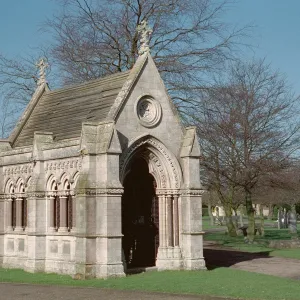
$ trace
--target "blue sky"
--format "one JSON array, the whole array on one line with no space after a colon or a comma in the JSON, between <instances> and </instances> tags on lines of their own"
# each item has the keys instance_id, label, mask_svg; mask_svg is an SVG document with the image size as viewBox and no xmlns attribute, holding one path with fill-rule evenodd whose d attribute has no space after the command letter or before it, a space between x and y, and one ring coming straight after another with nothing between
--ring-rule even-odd
<instances>
[{"instance_id":1,"label":"blue sky","mask_svg":"<svg viewBox=\"0 0 300 300\"><path fill-rule=\"evenodd\" d=\"M299 15L300 11L300 0L239 0L227 13L226 20L238 24L254 23L256 27L253 31L253 38L252 42L254 46L255 56L262 57L266 57L266 60L271 63L274 68L278 69L287 76L297 94L300 94L300 21Z\"/></svg>"},{"instance_id":2,"label":"blue sky","mask_svg":"<svg viewBox=\"0 0 300 300\"><path fill-rule=\"evenodd\" d=\"M45 42L50 39L49 35L39 30L42 23L47 17L51 17L59 8L55 1L49 0L1 0L0 11L0 52L5 55L18 56L24 53L28 53L41 44L41 42Z\"/></svg>"},{"instance_id":3,"label":"blue sky","mask_svg":"<svg viewBox=\"0 0 300 300\"><path fill-rule=\"evenodd\" d=\"M256 56L261 57L266 57L268 62L272 63L273 67L286 74L295 91L300 95L300 36L299 32L300 26L300 0L237 0L235 4L231 6L224 18L229 22L238 26L249 23L254 23L256 27L253 32L254 39L251 41L255 48ZM59 8L57 2L52 0L1 0L0 13L0 52L6 55L17 56L34 51L34 48L39 46L43 42L47 42L51 37L38 29L45 19L52 16ZM249 51L248 56L254 55Z\"/></svg>"}]
</instances>

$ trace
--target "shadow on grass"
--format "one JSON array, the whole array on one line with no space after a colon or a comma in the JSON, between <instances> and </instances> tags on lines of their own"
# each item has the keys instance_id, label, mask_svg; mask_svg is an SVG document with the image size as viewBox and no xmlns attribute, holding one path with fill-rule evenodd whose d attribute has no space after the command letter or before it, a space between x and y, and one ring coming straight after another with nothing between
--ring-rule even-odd
<instances>
[{"instance_id":1,"label":"shadow on grass","mask_svg":"<svg viewBox=\"0 0 300 300\"><path fill-rule=\"evenodd\" d=\"M269 258L270 256L271 251L265 251L253 253L244 252L240 251L235 251L224 249L204 249L204 255L206 263L206 267L210 270L211 270L222 267L229 267L241 262L250 261L254 259L261 258Z\"/></svg>"},{"instance_id":2,"label":"shadow on grass","mask_svg":"<svg viewBox=\"0 0 300 300\"><path fill-rule=\"evenodd\" d=\"M269 230L265 230L265 235L264 239L267 240L291 240L291 235L288 229L279 229L281 230L275 229L267 229ZM298 237L300 237L300 233L298 233Z\"/></svg>"}]
</instances>

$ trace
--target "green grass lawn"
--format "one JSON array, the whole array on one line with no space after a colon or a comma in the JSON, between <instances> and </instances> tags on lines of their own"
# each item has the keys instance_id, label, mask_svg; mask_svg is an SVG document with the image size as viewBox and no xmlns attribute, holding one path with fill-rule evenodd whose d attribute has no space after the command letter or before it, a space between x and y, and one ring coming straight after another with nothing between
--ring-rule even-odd
<instances>
[{"instance_id":1,"label":"green grass lawn","mask_svg":"<svg viewBox=\"0 0 300 300\"><path fill-rule=\"evenodd\" d=\"M210 225L210 220L209 216L203 216L202 218L203 230L211 229L216 228L222 228L226 229L226 225L221 225L223 226L217 225ZM265 226L272 226L276 223L274 221L265 219ZM247 222L247 217L244 216L243 219L246 224ZM260 220L256 220L256 223L260 222L258 221Z\"/></svg>"},{"instance_id":2,"label":"green grass lawn","mask_svg":"<svg viewBox=\"0 0 300 300\"><path fill-rule=\"evenodd\" d=\"M226 268L218 268L211 271L179 271L149 272L130 276L123 278L119 278L104 280L97 279L83 280L73 280L70 276L38 273L35 274L27 273L21 270L16 270L0 269L0 282L12 282L38 284L60 285L119 289L149 291L188 294L207 295L229 297L247 299L266 300L275 299L298 300L300 293L300 286L299 281L243 271Z\"/></svg>"},{"instance_id":3,"label":"green grass lawn","mask_svg":"<svg viewBox=\"0 0 300 300\"><path fill-rule=\"evenodd\" d=\"M273 249L268 247L268 242L272 240L286 240L291 239L288 229L280 229L280 230L273 228L265 228L265 234L264 238L257 236L254 244L245 244L243 236L234 237L230 237L223 232L214 232L205 234L204 239L210 241L216 241L221 244L227 247L231 247L238 250L250 252L264 252L268 251L271 256L279 256L283 257L300 259L300 249Z\"/></svg>"}]
</instances>

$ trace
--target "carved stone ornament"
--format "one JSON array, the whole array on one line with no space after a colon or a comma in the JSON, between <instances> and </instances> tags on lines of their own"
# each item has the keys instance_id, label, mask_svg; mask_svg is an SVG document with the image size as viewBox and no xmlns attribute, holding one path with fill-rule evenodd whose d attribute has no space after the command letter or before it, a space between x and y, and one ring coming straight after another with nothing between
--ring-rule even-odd
<instances>
[{"instance_id":1,"label":"carved stone ornament","mask_svg":"<svg viewBox=\"0 0 300 300\"><path fill-rule=\"evenodd\" d=\"M138 99L135 105L135 114L136 114L139 121L144 127L153 127L157 125L161 119L162 113L162 111L161 106L159 102L153 98L149 96L143 96Z\"/></svg>"},{"instance_id":2,"label":"carved stone ornament","mask_svg":"<svg viewBox=\"0 0 300 300\"><path fill-rule=\"evenodd\" d=\"M153 31L152 30L148 25L147 20L143 20L137 27L137 31L139 35L140 39L140 47L138 52L140 56L141 55L150 51L149 44L150 37Z\"/></svg>"},{"instance_id":3,"label":"carved stone ornament","mask_svg":"<svg viewBox=\"0 0 300 300\"><path fill-rule=\"evenodd\" d=\"M82 169L82 163L81 159L75 158L77 159L71 159L55 161L50 161L46 163L45 167L45 171L48 172L52 172L56 170L63 170L74 169L78 170L78 171Z\"/></svg>"},{"instance_id":4,"label":"carved stone ornament","mask_svg":"<svg viewBox=\"0 0 300 300\"><path fill-rule=\"evenodd\" d=\"M184 189L186 190L182 190L181 193L182 195L187 196L199 196L204 195L202 194L206 191L202 189Z\"/></svg>"},{"instance_id":5,"label":"carved stone ornament","mask_svg":"<svg viewBox=\"0 0 300 300\"><path fill-rule=\"evenodd\" d=\"M75 194L79 196L82 195L92 196L109 194L110 195L119 195L123 194L123 188L88 188L84 189L77 189L75 193Z\"/></svg>"},{"instance_id":6,"label":"carved stone ornament","mask_svg":"<svg viewBox=\"0 0 300 300\"><path fill-rule=\"evenodd\" d=\"M46 196L46 192L28 192L27 194L26 192L26 196L28 199L35 198L45 198Z\"/></svg>"},{"instance_id":7,"label":"carved stone ornament","mask_svg":"<svg viewBox=\"0 0 300 300\"><path fill-rule=\"evenodd\" d=\"M9 176L25 174L31 174L33 170L33 164L30 163L30 164L16 166L8 167L4 167L4 176Z\"/></svg>"},{"instance_id":8,"label":"carved stone ornament","mask_svg":"<svg viewBox=\"0 0 300 300\"><path fill-rule=\"evenodd\" d=\"M39 86L46 83L46 71L45 71L49 66L45 58L41 58L36 64L36 66L39 70L39 77L37 83L38 87Z\"/></svg>"}]
</instances>

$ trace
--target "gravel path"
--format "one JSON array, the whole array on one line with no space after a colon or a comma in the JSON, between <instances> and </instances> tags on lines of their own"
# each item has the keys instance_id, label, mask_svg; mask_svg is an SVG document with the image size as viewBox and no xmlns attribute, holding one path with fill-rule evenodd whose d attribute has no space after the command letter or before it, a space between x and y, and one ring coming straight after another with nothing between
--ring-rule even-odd
<instances>
[{"instance_id":1,"label":"gravel path","mask_svg":"<svg viewBox=\"0 0 300 300\"><path fill-rule=\"evenodd\" d=\"M208 269L213 269L219 267L228 267L236 269L265 274L296 279L300 279L300 260L296 259L279 257L275 257L269 256L269 252L261 253L251 253L234 250L230 248L226 248L211 242L204 242L204 255Z\"/></svg>"}]
</instances>

